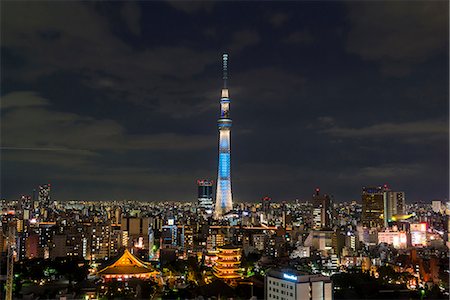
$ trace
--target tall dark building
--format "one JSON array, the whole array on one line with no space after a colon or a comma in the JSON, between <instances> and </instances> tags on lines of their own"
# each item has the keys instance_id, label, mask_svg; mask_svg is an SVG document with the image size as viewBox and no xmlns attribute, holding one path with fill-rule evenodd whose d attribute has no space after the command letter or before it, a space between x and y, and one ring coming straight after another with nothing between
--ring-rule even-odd
<instances>
[{"instance_id":1,"label":"tall dark building","mask_svg":"<svg viewBox=\"0 0 450 300\"><path fill-rule=\"evenodd\" d=\"M198 192L198 206L201 208L205 209L206 212L211 213L212 213L213 205L213 181L209 180L197 180Z\"/></svg>"},{"instance_id":2,"label":"tall dark building","mask_svg":"<svg viewBox=\"0 0 450 300\"><path fill-rule=\"evenodd\" d=\"M51 189L51 185L49 184L44 184L40 186L39 185L39 190L38 199L39 203L46 205L49 205L51 200L50 193Z\"/></svg>"},{"instance_id":3,"label":"tall dark building","mask_svg":"<svg viewBox=\"0 0 450 300\"><path fill-rule=\"evenodd\" d=\"M330 196L326 194L320 195L320 189L316 187L315 193L313 196L313 228L317 229L332 228L332 201Z\"/></svg>"},{"instance_id":4,"label":"tall dark building","mask_svg":"<svg viewBox=\"0 0 450 300\"><path fill-rule=\"evenodd\" d=\"M262 207L262 211L266 214L269 212L270 208L270 206L271 198L267 196L265 196L264 198L263 196L261 203Z\"/></svg>"},{"instance_id":5,"label":"tall dark building","mask_svg":"<svg viewBox=\"0 0 450 300\"><path fill-rule=\"evenodd\" d=\"M388 227L388 224L394 215L403 215L405 212L405 193L403 192L392 191L388 185L384 184L383 186L363 188L362 197L363 206L362 219L363 225L369 227Z\"/></svg>"},{"instance_id":6,"label":"tall dark building","mask_svg":"<svg viewBox=\"0 0 450 300\"><path fill-rule=\"evenodd\" d=\"M380 186L378 187L363 187L362 192L362 214L361 219L363 226L370 227L383 227L384 225L385 200L386 194L386 188Z\"/></svg>"}]
</instances>

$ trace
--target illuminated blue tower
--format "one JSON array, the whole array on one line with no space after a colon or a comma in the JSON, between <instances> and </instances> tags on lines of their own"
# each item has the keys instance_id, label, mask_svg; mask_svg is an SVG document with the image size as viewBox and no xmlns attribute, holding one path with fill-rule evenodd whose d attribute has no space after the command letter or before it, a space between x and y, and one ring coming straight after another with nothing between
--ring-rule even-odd
<instances>
[{"instance_id":1,"label":"illuminated blue tower","mask_svg":"<svg viewBox=\"0 0 450 300\"><path fill-rule=\"evenodd\" d=\"M228 55L223 53L223 77L224 85L221 94L220 106L221 108L220 117L218 121L219 137L219 153L218 176L217 184L216 201L214 214L216 218L219 218L232 209L231 174L230 161L230 134L232 122L229 115L230 109L230 102L227 84L228 75L227 71Z\"/></svg>"}]
</instances>

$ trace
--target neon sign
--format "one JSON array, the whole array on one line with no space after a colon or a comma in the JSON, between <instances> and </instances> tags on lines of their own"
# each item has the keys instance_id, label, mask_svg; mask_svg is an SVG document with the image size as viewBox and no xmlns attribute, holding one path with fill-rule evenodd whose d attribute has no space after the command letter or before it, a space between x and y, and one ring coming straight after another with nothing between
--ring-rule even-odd
<instances>
[{"instance_id":1,"label":"neon sign","mask_svg":"<svg viewBox=\"0 0 450 300\"><path fill-rule=\"evenodd\" d=\"M298 277L296 276L284 273L283 276L284 279L292 280L297 281L298 279Z\"/></svg>"}]
</instances>

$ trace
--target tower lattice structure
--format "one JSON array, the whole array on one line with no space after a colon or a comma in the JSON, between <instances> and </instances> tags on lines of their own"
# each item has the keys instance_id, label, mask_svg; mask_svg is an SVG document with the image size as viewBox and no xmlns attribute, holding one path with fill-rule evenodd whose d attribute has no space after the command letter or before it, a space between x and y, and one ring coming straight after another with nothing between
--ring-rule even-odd
<instances>
[{"instance_id":1,"label":"tower lattice structure","mask_svg":"<svg viewBox=\"0 0 450 300\"><path fill-rule=\"evenodd\" d=\"M224 83L221 94L220 107L220 117L218 121L219 137L219 153L218 174L215 209L214 214L216 218L221 218L223 215L232 210L231 172L231 156L230 137L232 121L230 118L230 105L231 101L229 97L229 93L227 85L228 75L228 55L223 53L223 79Z\"/></svg>"}]
</instances>

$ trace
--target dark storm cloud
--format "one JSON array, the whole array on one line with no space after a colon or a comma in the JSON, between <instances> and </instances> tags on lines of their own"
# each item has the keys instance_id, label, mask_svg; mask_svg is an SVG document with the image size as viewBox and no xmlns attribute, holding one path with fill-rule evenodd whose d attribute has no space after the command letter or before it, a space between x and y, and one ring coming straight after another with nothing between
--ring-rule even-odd
<instances>
[{"instance_id":1,"label":"dark storm cloud","mask_svg":"<svg viewBox=\"0 0 450 300\"><path fill-rule=\"evenodd\" d=\"M126 22L130 31L131 32L135 35L140 35L141 33L141 28L140 24L141 18L141 11L138 2L126 2L123 7L122 11L122 15Z\"/></svg>"},{"instance_id":2,"label":"dark storm cloud","mask_svg":"<svg viewBox=\"0 0 450 300\"><path fill-rule=\"evenodd\" d=\"M288 14L279 12L274 14L268 19L273 26L278 27L282 26L289 18Z\"/></svg>"},{"instance_id":3,"label":"dark storm cloud","mask_svg":"<svg viewBox=\"0 0 450 300\"><path fill-rule=\"evenodd\" d=\"M405 190L410 200L445 197L448 186L447 59L443 56L448 40L443 3L415 3L411 7L389 2L308 4L304 3L196 2L164 2L85 3L79 2L2 2L2 196L14 197L50 180L55 188L55 196L61 199L93 199L194 200L196 178L216 178L216 122L221 83L221 52L230 50L230 80L233 126L232 140L233 190L236 200L252 201L267 193L277 200L301 198L306 200L316 185L340 200L357 199L361 186L387 182L397 189Z\"/></svg>"},{"instance_id":4,"label":"dark storm cloud","mask_svg":"<svg viewBox=\"0 0 450 300\"><path fill-rule=\"evenodd\" d=\"M233 35L233 39L231 44L230 47L230 51L232 51L232 53L237 53L243 49L249 46L255 45L256 44L260 41L260 37L258 33L256 31L248 30L243 30L238 32L237 32Z\"/></svg>"},{"instance_id":5,"label":"dark storm cloud","mask_svg":"<svg viewBox=\"0 0 450 300\"><path fill-rule=\"evenodd\" d=\"M448 45L448 14L444 13L448 8L448 3L444 1L400 1L380 2L349 3L349 16L352 26L348 36L348 51L360 55L363 59L380 62L383 74L390 76L403 76L410 73L414 65L422 63L440 53L445 53Z\"/></svg>"},{"instance_id":6,"label":"dark storm cloud","mask_svg":"<svg viewBox=\"0 0 450 300\"><path fill-rule=\"evenodd\" d=\"M100 120L71 113L52 111L47 108L50 102L31 92L16 92L3 96L2 100L7 110L2 114L3 128L2 144L6 147L53 147L57 149L104 150L129 150L136 149L165 150L176 149L180 150L193 149L199 149L213 146L212 140L215 136L179 135L172 133L149 135L133 135L127 134L123 126L112 120Z\"/></svg>"},{"instance_id":7,"label":"dark storm cloud","mask_svg":"<svg viewBox=\"0 0 450 300\"><path fill-rule=\"evenodd\" d=\"M423 121L419 121L404 123L399 123L395 124L391 123L382 123L362 128L350 128L332 127L324 131L334 136L348 138L355 137L359 138L384 137L414 137L422 140L428 140L439 139L443 141L447 138L448 128L448 122L437 120L427 120Z\"/></svg>"},{"instance_id":8,"label":"dark storm cloud","mask_svg":"<svg viewBox=\"0 0 450 300\"><path fill-rule=\"evenodd\" d=\"M214 2L210 1L191 1L173 0L175 1L169 0L168 3L175 8L182 11L186 13L211 12L214 6Z\"/></svg>"},{"instance_id":9,"label":"dark storm cloud","mask_svg":"<svg viewBox=\"0 0 450 300\"><path fill-rule=\"evenodd\" d=\"M292 33L284 39L284 43L285 42L289 44L310 44L313 42L313 38L309 31L305 30L301 31L299 31Z\"/></svg>"}]
</instances>

